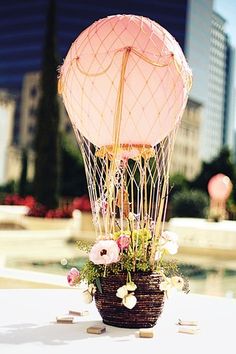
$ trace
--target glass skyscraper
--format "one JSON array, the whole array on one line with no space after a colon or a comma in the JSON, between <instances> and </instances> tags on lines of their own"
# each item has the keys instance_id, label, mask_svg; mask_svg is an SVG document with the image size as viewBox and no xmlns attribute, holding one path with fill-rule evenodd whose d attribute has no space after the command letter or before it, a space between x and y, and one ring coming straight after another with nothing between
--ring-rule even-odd
<instances>
[{"instance_id":1,"label":"glass skyscraper","mask_svg":"<svg viewBox=\"0 0 236 354\"><path fill-rule=\"evenodd\" d=\"M6 88L17 93L21 88L23 75L28 72L40 70L42 55L42 50L45 28L48 0L0 0L0 88ZM105 0L56 0L57 10L57 40L60 57L63 60L72 42L80 33L84 29L98 19L110 15L122 13L142 15L149 17L158 22L169 30L174 36L184 49L187 0L170 0L166 1L160 0L139 0L121 1L115 0L111 1Z\"/></svg>"}]
</instances>

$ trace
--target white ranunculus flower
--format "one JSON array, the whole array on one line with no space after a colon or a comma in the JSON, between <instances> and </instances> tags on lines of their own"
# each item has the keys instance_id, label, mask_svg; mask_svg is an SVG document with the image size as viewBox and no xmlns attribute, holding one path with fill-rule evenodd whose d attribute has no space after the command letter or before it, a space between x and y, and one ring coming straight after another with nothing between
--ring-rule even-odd
<instances>
[{"instance_id":1,"label":"white ranunculus flower","mask_svg":"<svg viewBox=\"0 0 236 354\"><path fill-rule=\"evenodd\" d=\"M137 288L136 284L133 282L131 281L127 283L126 286L128 291L135 291Z\"/></svg>"},{"instance_id":2,"label":"white ranunculus flower","mask_svg":"<svg viewBox=\"0 0 236 354\"><path fill-rule=\"evenodd\" d=\"M165 280L163 280L160 284L160 289L161 291L165 291L168 298L171 294L173 289L173 285L171 279L171 278L166 277Z\"/></svg>"},{"instance_id":3,"label":"white ranunculus flower","mask_svg":"<svg viewBox=\"0 0 236 354\"><path fill-rule=\"evenodd\" d=\"M137 301L136 297L131 293L127 295L123 298L122 303L123 305L129 309L131 309L136 305Z\"/></svg>"},{"instance_id":4,"label":"white ranunculus flower","mask_svg":"<svg viewBox=\"0 0 236 354\"><path fill-rule=\"evenodd\" d=\"M155 254L155 261L159 261L161 259L163 252L164 251L157 250Z\"/></svg>"},{"instance_id":5,"label":"white ranunculus flower","mask_svg":"<svg viewBox=\"0 0 236 354\"><path fill-rule=\"evenodd\" d=\"M168 251L169 254L172 255L176 254L178 251L178 244L173 242L167 242L166 247L165 245L165 250Z\"/></svg>"},{"instance_id":6,"label":"white ranunculus flower","mask_svg":"<svg viewBox=\"0 0 236 354\"><path fill-rule=\"evenodd\" d=\"M128 295L128 290L126 285L123 285L123 286L117 289L116 296L122 299L126 296Z\"/></svg>"},{"instance_id":7,"label":"white ranunculus flower","mask_svg":"<svg viewBox=\"0 0 236 354\"><path fill-rule=\"evenodd\" d=\"M87 290L83 292L82 297L83 297L83 301L87 304L91 303L93 301L93 297L89 291Z\"/></svg>"},{"instance_id":8,"label":"white ranunculus flower","mask_svg":"<svg viewBox=\"0 0 236 354\"><path fill-rule=\"evenodd\" d=\"M95 294L96 290L96 286L95 285L91 283L92 284L89 284L88 288L88 292L93 296Z\"/></svg>"},{"instance_id":9,"label":"white ranunculus flower","mask_svg":"<svg viewBox=\"0 0 236 354\"><path fill-rule=\"evenodd\" d=\"M167 277L166 276L165 280L163 280L160 284L160 290L163 291L169 290L172 286L171 279Z\"/></svg>"},{"instance_id":10,"label":"white ranunculus flower","mask_svg":"<svg viewBox=\"0 0 236 354\"><path fill-rule=\"evenodd\" d=\"M174 287L178 290L182 290L184 285L184 281L183 278L182 278L178 276L174 276L171 278L171 282Z\"/></svg>"},{"instance_id":11,"label":"white ranunculus flower","mask_svg":"<svg viewBox=\"0 0 236 354\"><path fill-rule=\"evenodd\" d=\"M165 231L161 234L160 241L160 245L161 249L166 250L169 254L173 255L177 253L178 249L178 245L177 240L178 242L178 236L176 233L169 231Z\"/></svg>"}]
</instances>

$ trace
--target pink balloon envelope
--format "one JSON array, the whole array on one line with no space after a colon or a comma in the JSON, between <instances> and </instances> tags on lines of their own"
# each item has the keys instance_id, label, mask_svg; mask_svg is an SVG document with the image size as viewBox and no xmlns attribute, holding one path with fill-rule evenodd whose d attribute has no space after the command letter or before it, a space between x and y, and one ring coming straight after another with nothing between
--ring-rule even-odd
<instances>
[{"instance_id":1,"label":"pink balloon envelope","mask_svg":"<svg viewBox=\"0 0 236 354\"><path fill-rule=\"evenodd\" d=\"M61 68L60 79L60 90L71 121L74 127L91 142L98 147L115 144L114 138L119 130L119 144L155 145L162 140L173 130L183 114L191 84L191 73L180 46L172 36L165 29L155 22L147 18L133 15L115 15L101 19L90 26L81 33L72 45ZM119 112L119 128L116 125ZM120 83L122 74L124 78L124 83Z\"/></svg>"},{"instance_id":2,"label":"pink balloon envelope","mask_svg":"<svg viewBox=\"0 0 236 354\"><path fill-rule=\"evenodd\" d=\"M231 181L228 176L225 175L220 173L214 176L209 180L208 185L208 191L211 198L215 200L222 201L226 201L229 196L232 190L232 185Z\"/></svg>"}]
</instances>

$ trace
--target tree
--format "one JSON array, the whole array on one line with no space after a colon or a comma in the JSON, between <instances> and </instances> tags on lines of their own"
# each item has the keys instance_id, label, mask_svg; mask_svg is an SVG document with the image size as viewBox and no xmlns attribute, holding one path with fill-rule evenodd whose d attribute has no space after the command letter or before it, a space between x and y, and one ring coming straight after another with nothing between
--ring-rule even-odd
<instances>
[{"instance_id":1,"label":"tree","mask_svg":"<svg viewBox=\"0 0 236 354\"><path fill-rule=\"evenodd\" d=\"M176 173L172 175L171 174L169 183L170 187L169 200L171 201L174 195L179 192L188 188L188 182L185 176L179 173Z\"/></svg>"},{"instance_id":2,"label":"tree","mask_svg":"<svg viewBox=\"0 0 236 354\"><path fill-rule=\"evenodd\" d=\"M19 194L22 198L23 197L26 195L27 183L27 174L28 162L28 158L26 149L24 149L22 150L21 163L21 172L20 176L18 190L19 190Z\"/></svg>"},{"instance_id":3,"label":"tree","mask_svg":"<svg viewBox=\"0 0 236 354\"><path fill-rule=\"evenodd\" d=\"M36 154L35 165L34 188L34 194L37 201L49 208L55 208L58 206L59 194L59 155L59 105L57 93L57 70L59 61L57 55L55 33L55 1L51 0L49 6L46 26L47 24L43 55L43 60L41 78L41 96L38 107L36 136L35 141L35 150Z\"/></svg>"},{"instance_id":4,"label":"tree","mask_svg":"<svg viewBox=\"0 0 236 354\"><path fill-rule=\"evenodd\" d=\"M61 185L61 192L63 196L70 197L81 196L88 193L84 165L82 156L80 150L78 146L74 146L64 134L61 139L62 143L62 162Z\"/></svg>"},{"instance_id":5,"label":"tree","mask_svg":"<svg viewBox=\"0 0 236 354\"><path fill-rule=\"evenodd\" d=\"M174 195L174 196L172 200L172 217L186 217L201 218L205 218L207 215L209 200L208 195L202 191L198 190L183 190L178 192Z\"/></svg>"}]
</instances>

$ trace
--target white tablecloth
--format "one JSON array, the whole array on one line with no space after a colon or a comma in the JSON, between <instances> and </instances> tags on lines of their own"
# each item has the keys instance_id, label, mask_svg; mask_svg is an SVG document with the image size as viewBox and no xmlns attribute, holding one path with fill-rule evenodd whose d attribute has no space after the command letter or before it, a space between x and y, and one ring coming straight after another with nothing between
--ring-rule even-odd
<instances>
[{"instance_id":1,"label":"white tablecloth","mask_svg":"<svg viewBox=\"0 0 236 354\"><path fill-rule=\"evenodd\" d=\"M62 354L76 353L111 354L117 353L146 354L156 353L161 354L212 354L236 354L236 300L190 294L176 294L166 301L163 313L154 329L154 337L150 339L137 337L137 329L123 329L110 326L106 326L106 332L101 335L90 334L86 332L87 327L103 323L93 303L89 305L84 305L80 298L80 294L77 289L53 290L37 289L7 290L0 290L0 354L16 353L35 354L42 353L49 354L53 353ZM179 318L198 321L200 332L195 335L178 333L178 327L176 323ZM68 310L88 310L90 315L78 318L74 324L59 324L55 322L57 316L68 314Z\"/></svg>"}]
</instances>

